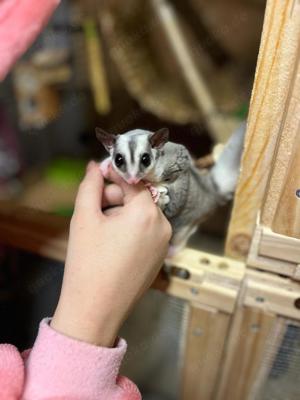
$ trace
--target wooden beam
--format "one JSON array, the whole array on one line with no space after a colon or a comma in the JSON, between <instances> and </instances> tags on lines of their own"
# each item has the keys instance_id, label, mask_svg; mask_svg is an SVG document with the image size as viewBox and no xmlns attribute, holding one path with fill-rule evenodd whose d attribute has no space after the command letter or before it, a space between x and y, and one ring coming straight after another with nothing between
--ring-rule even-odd
<instances>
[{"instance_id":1,"label":"wooden beam","mask_svg":"<svg viewBox=\"0 0 300 400\"><path fill-rule=\"evenodd\" d=\"M258 224L255 230L250 249L247 260L247 266L257 268L287 276L292 277L297 280L300 280L300 267L299 269L300 261L300 240L295 238L275 233L270 229Z\"/></svg>"},{"instance_id":2,"label":"wooden beam","mask_svg":"<svg viewBox=\"0 0 300 400\"><path fill-rule=\"evenodd\" d=\"M235 313L233 324L231 328L226 349L225 359L222 370L222 374L217 392L216 400L235 400L248 399L259 369L264 359L264 349L276 324L276 316L251 307L240 306Z\"/></svg>"},{"instance_id":3,"label":"wooden beam","mask_svg":"<svg viewBox=\"0 0 300 400\"><path fill-rule=\"evenodd\" d=\"M0 202L0 243L38 254L45 257L64 262L66 253L69 227L69 218L62 217L45 212L21 206L16 206L7 202Z\"/></svg>"},{"instance_id":4,"label":"wooden beam","mask_svg":"<svg viewBox=\"0 0 300 400\"><path fill-rule=\"evenodd\" d=\"M262 270L276 273L291 277L293 276L295 272L296 264L292 262L282 260L268 257L260 254L260 247L263 229L263 226L258 225L255 230L252 241L247 260L247 266L250 267L258 268Z\"/></svg>"},{"instance_id":5,"label":"wooden beam","mask_svg":"<svg viewBox=\"0 0 300 400\"><path fill-rule=\"evenodd\" d=\"M196 304L189 305L188 319L186 329L186 341L184 350L182 376L182 400L212 400L220 370L222 357L230 321L230 315L220 312L215 309L203 308Z\"/></svg>"},{"instance_id":6,"label":"wooden beam","mask_svg":"<svg viewBox=\"0 0 300 400\"><path fill-rule=\"evenodd\" d=\"M269 228L263 228L260 243L259 250L259 254L263 256L291 262L296 264L300 264L300 240L295 238L274 233Z\"/></svg>"},{"instance_id":7,"label":"wooden beam","mask_svg":"<svg viewBox=\"0 0 300 400\"><path fill-rule=\"evenodd\" d=\"M234 313L238 290L222 286L221 282L214 284L204 280L200 285L192 281L174 277L170 277L167 282L167 284L163 290L168 294L185 300L191 302L198 302L202 304L214 307L221 311L229 313Z\"/></svg>"},{"instance_id":8,"label":"wooden beam","mask_svg":"<svg viewBox=\"0 0 300 400\"><path fill-rule=\"evenodd\" d=\"M255 307L274 314L288 318L292 318L300 320L300 310L297 305L300 300L300 287L296 290L290 291L285 288L275 287L267 283L262 283L248 278L244 294L244 305Z\"/></svg>"},{"instance_id":9,"label":"wooden beam","mask_svg":"<svg viewBox=\"0 0 300 400\"><path fill-rule=\"evenodd\" d=\"M256 223L257 214L262 207L265 192L274 162L273 156L281 139L286 138L289 132L297 133L296 121L299 117L299 112L295 113L299 98L293 91L296 67L299 57L300 19L300 6L298 0L268 0L266 10L263 30L248 120L247 131L241 169L241 173L235 197L231 221L227 238L226 249L227 255L240 258L245 258L249 250L252 236ZM281 192L275 184L272 191L272 195L278 197ZM280 180L278 171L280 160L278 160L277 171L272 177ZM289 142L284 139L281 144L282 152L284 146ZM267 218L266 210L268 206L264 208L264 218Z\"/></svg>"},{"instance_id":10,"label":"wooden beam","mask_svg":"<svg viewBox=\"0 0 300 400\"><path fill-rule=\"evenodd\" d=\"M258 394L268 376L271 367L290 319L300 321L300 311L299 307L300 297L300 284L279 276L249 269L246 271L233 320L228 337L221 377L217 392L216 400L238 400L243 399L247 400L259 398Z\"/></svg>"},{"instance_id":11,"label":"wooden beam","mask_svg":"<svg viewBox=\"0 0 300 400\"><path fill-rule=\"evenodd\" d=\"M300 40L298 40L297 59L295 63L290 83L289 92L285 104L285 109L280 129L280 137L272 168L271 175L261 216L261 220L262 224L271 228L275 232L285 235L300 238ZM300 26L300 6L297 13Z\"/></svg>"}]
</instances>

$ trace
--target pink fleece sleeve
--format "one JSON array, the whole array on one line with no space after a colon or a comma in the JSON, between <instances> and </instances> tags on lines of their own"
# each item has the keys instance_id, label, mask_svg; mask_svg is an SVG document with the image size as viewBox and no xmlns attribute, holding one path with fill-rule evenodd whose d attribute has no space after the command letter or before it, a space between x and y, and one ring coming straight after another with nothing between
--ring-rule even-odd
<instances>
[{"instance_id":1,"label":"pink fleece sleeve","mask_svg":"<svg viewBox=\"0 0 300 400\"><path fill-rule=\"evenodd\" d=\"M140 394L136 386L126 378L117 376L122 359L126 351L126 343L123 339L119 340L115 348L102 348L67 337L57 332L50 327L47 320L43 320L40 325L38 336L32 349L24 363L19 353L13 346L7 345L0 346L0 400L15 400L19 399L26 400L43 400L48 399L55 400L76 400L80 399L97 400L141 400Z\"/></svg>"},{"instance_id":2,"label":"pink fleece sleeve","mask_svg":"<svg viewBox=\"0 0 300 400\"><path fill-rule=\"evenodd\" d=\"M40 31L46 23L61 0L0 0L0 81L4 79L9 70L13 64L27 49L34 40Z\"/></svg>"}]
</instances>

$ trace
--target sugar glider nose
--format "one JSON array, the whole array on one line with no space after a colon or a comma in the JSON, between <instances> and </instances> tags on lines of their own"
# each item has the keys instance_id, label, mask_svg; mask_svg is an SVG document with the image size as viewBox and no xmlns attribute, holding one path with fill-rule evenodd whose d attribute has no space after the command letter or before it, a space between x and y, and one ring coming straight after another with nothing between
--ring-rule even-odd
<instances>
[{"instance_id":1,"label":"sugar glider nose","mask_svg":"<svg viewBox=\"0 0 300 400\"><path fill-rule=\"evenodd\" d=\"M137 184L140 180L140 178L134 177L129 177L131 178L127 179L127 183L132 184Z\"/></svg>"}]
</instances>

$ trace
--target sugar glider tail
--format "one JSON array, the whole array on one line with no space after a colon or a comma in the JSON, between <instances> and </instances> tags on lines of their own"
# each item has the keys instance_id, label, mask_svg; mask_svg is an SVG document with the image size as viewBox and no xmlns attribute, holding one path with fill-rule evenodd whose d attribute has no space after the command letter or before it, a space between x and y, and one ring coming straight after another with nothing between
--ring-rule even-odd
<instances>
[{"instance_id":1,"label":"sugar glider tail","mask_svg":"<svg viewBox=\"0 0 300 400\"><path fill-rule=\"evenodd\" d=\"M211 174L212 178L218 189L220 193L224 198L228 199L232 198L234 192L236 187L240 171L241 156L243 151L245 134L246 130L246 122L243 122L233 133L224 148L216 163L212 169Z\"/></svg>"}]
</instances>

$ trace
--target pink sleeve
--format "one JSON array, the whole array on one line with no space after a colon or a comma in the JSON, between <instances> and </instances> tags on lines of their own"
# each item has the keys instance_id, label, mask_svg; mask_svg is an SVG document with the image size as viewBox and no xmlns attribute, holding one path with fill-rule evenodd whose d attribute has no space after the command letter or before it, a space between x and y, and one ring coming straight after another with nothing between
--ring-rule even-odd
<instances>
[{"instance_id":1,"label":"pink sleeve","mask_svg":"<svg viewBox=\"0 0 300 400\"><path fill-rule=\"evenodd\" d=\"M0 345L0 400L15 400L21 398L24 382L24 366L22 358L20 354L17 349L13 346L8 344Z\"/></svg>"},{"instance_id":2,"label":"pink sleeve","mask_svg":"<svg viewBox=\"0 0 300 400\"><path fill-rule=\"evenodd\" d=\"M40 31L46 23L61 0L0 0L0 81L4 79L9 70L13 64L27 49L34 40Z\"/></svg>"},{"instance_id":3,"label":"pink sleeve","mask_svg":"<svg viewBox=\"0 0 300 400\"><path fill-rule=\"evenodd\" d=\"M57 400L87 399L92 400L141 400L140 394L136 386L126 378L118 377L120 365L126 350L126 343L123 339L119 340L115 348L104 348L81 342L58 333L49 326L47 320L43 320L40 325L38 336L32 349L25 361L25 380L24 376L24 366L21 356L13 346L7 345L0 346L0 400L17 400L22 392L21 400L42 400L46 399ZM2 389L5 393L2 397Z\"/></svg>"}]
</instances>

